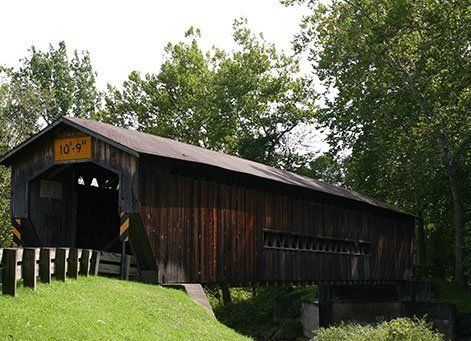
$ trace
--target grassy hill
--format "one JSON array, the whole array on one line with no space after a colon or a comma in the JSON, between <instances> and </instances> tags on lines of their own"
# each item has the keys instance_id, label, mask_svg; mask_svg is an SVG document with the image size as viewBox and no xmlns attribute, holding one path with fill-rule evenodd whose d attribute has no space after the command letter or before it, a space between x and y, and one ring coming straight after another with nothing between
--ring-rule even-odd
<instances>
[{"instance_id":1,"label":"grassy hill","mask_svg":"<svg viewBox=\"0 0 471 341\"><path fill-rule=\"evenodd\" d=\"M241 340L246 339L213 318L201 307L192 302L184 292L152 285L122 281L100 277L90 277L77 280L68 280L67 283L55 282L49 285L39 285L36 292L26 288L19 288L18 297L0 296L0 338L27 339L79 339L86 340L93 339L108 340L125 339L154 340L158 339L167 340Z\"/></svg>"}]
</instances>

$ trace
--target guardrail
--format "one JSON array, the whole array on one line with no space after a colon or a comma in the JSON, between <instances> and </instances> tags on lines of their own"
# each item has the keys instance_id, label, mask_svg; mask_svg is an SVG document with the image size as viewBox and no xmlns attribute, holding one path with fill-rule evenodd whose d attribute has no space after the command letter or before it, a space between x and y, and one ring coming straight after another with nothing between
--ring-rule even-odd
<instances>
[{"instance_id":1,"label":"guardrail","mask_svg":"<svg viewBox=\"0 0 471 341\"><path fill-rule=\"evenodd\" d=\"M58 280L65 281L69 278L76 278L80 275L88 276L93 275L119 276L125 280L140 277L135 257L127 255L122 258L120 254L87 249L65 248L52 248L44 247L42 248L10 248L0 249L2 293L5 294L15 296L17 289L18 281L22 279L24 286L36 289L37 279L39 278L42 283L50 283L53 275Z\"/></svg>"}]
</instances>

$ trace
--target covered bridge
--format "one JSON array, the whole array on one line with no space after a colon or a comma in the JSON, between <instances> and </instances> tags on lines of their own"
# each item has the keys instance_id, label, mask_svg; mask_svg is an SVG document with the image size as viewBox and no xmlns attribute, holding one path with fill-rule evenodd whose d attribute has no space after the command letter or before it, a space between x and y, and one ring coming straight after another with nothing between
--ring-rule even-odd
<instances>
[{"instance_id":1,"label":"covered bridge","mask_svg":"<svg viewBox=\"0 0 471 341\"><path fill-rule=\"evenodd\" d=\"M411 273L414 227L414 216L394 209L357 193L319 181L258 163L164 138L85 119L63 117L12 150L0 159L0 163L11 167L11 211L15 244L29 246L60 246L120 251L120 239L129 245L128 250L136 256L142 277L153 282L247 283L314 282L400 281L409 279Z\"/></svg>"}]
</instances>

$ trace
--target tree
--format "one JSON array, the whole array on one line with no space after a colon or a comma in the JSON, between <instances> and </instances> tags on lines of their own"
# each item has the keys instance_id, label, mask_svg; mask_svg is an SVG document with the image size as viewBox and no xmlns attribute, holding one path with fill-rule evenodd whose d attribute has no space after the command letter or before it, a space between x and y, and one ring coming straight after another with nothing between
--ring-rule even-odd
<instances>
[{"instance_id":1,"label":"tree","mask_svg":"<svg viewBox=\"0 0 471 341\"><path fill-rule=\"evenodd\" d=\"M20 84L12 81L13 70L5 67L0 67L0 155L4 154L9 150L27 138L38 129L37 115L34 113L33 104L31 101L31 94L32 92L30 87L20 86ZM0 245L8 245L11 239L9 210L10 188L10 172L8 168L0 166Z\"/></svg>"},{"instance_id":2,"label":"tree","mask_svg":"<svg viewBox=\"0 0 471 341\"><path fill-rule=\"evenodd\" d=\"M72 115L82 117L91 117L100 104L101 97L95 86L95 73L92 69L88 52L82 52L74 51L72 59L68 57L65 43L61 42L56 49L51 45L48 51L43 52L33 46L29 51L29 55L21 60L18 68L0 67L0 156L38 131L44 123L50 123L61 116L66 115ZM10 187L10 173L7 168L0 166L0 243L8 244L11 239L9 209Z\"/></svg>"},{"instance_id":3,"label":"tree","mask_svg":"<svg viewBox=\"0 0 471 341\"><path fill-rule=\"evenodd\" d=\"M342 159L336 159L333 154L328 153L324 153L310 159L305 166L303 166L295 170L297 173L305 175L315 179L323 180L324 181L337 186L345 186L344 162L345 164L346 160Z\"/></svg>"},{"instance_id":4,"label":"tree","mask_svg":"<svg viewBox=\"0 0 471 341\"><path fill-rule=\"evenodd\" d=\"M350 173L357 183L355 187L366 187L377 196L387 197L390 191L400 195L404 206L420 211L427 208L420 196L440 187L430 181L446 179L453 208L454 232L454 276L456 282L463 284L463 237L465 212L464 191L470 180L464 166L471 141L471 116L469 110L471 102L471 73L467 72L471 67L471 10L467 1L398 0L377 1L369 0L334 0L327 4L317 1L308 1L313 13L305 18L297 42L297 48L308 48L315 71L328 88L336 91L326 96L327 108L319 113L319 121L330 129L329 141L334 150L351 149ZM286 1L291 4L297 1Z\"/></svg>"},{"instance_id":5,"label":"tree","mask_svg":"<svg viewBox=\"0 0 471 341\"><path fill-rule=\"evenodd\" d=\"M9 212L10 177L10 173L6 167L0 166L0 223L2 227L10 225ZM4 124L6 118L0 110L0 154L2 155L8 151L8 144L6 127ZM4 103L6 100L6 95L8 91L8 87L3 77L0 77L0 107L3 107ZM0 231L0 246L8 245L10 241L11 237L6 228L2 228ZM0 67L0 72L3 70Z\"/></svg>"},{"instance_id":6,"label":"tree","mask_svg":"<svg viewBox=\"0 0 471 341\"><path fill-rule=\"evenodd\" d=\"M79 52L75 50L72 58L69 58L65 42L60 42L56 48L50 44L48 51L42 51L32 46L29 51L30 55L20 60L21 66L17 69L11 70L11 86L28 91L27 102L18 101L10 103L10 112L18 115L25 115L19 112L31 113L31 116L37 116L49 124L58 118L65 115L71 115L79 117L89 117L96 111L100 104L101 96L95 85L96 74L93 70L88 52ZM23 100L27 99L22 95Z\"/></svg>"},{"instance_id":7,"label":"tree","mask_svg":"<svg viewBox=\"0 0 471 341\"><path fill-rule=\"evenodd\" d=\"M199 46L200 31L192 28L186 33L186 40L175 44L169 43L165 50L165 60L157 74L148 74L143 77L138 72L132 72L121 90L110 86L105 98L105 110L99 114L102 120L124 126L131 125L142 131L168 137L192 144L241 156L253 160L288 168L299 159L290 140L294 139L293 130L301 124L311 122L314 114L314 101L308 79L299 75L299 60L278 51L261 36L254 35L246 26L246 20L235 21L233 35L237 46L235 50L228 52L213 48L205 52Z\"/></svg>"}]
</instances>

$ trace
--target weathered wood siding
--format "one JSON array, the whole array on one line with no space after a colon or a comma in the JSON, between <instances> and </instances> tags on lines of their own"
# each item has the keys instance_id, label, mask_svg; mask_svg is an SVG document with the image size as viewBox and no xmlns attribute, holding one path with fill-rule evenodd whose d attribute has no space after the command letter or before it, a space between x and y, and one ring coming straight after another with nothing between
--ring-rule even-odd
<instances>
[{"instance_id":1,"label":"weathered wood siding","mask_svg":"<svg viewBox=\"0 0 471 341\"><path fill-rule=\"evenodd\" d=\"M76 183L72 172L67 172L54 181L61 181L62 185L62 199L44 198L40 198L40 178L36 178L30 182L29 191L29 219L39 239L40 244L35 246L68 246L75 247L76 226L77 218L77 197L75 191Z\"/></svg>"},{"instance_id":2,"label":"weathered wood siding","mask_svg":"<svg viewBox=\"0 0 471 341\"><path fill-rule=\"evenodd\" d=\"M40 245L28 246L74 246L77 226L77 180L75 163L90 162L119 175L119 211L130 213L130 246L139 261L140 269L148 275L150 281L171 282L231 283L311 281L386 280L406 279L411 269L414 225L413 217L332 195L216 168L211 166L143 154L138 157L98 139L92 134L94 157L88 160L53 162L53 138L81 134L64 124L59 125L14 156L12 164L12 187L11 208L12 218L22 218L36 234ZM62 182L62 199L41 198L39 182L43 178Z\"/></svg>"},{"instance_id":3,"label":"weathered wood siding","mask_svg":"<svg viewBox=\"0 0 471 341\"><path fill-rule=\"evenodd\" d=\"M14 159L11 172L11 217L29 219L42 244L30 246L58 246L63 245L74 246L74 241L76 229L76 213L77 201L75 188L77 184L72 172L66 170L53 180L62 182L62 199L40 198L40 180L49 172L53 172L60 167L65 167L75 163L90 162L107 169L119 175L119 209L130 213L138 211L138 171L137 166L138 158L97 139L92 136L93 146L93 158L84 160L54 162L53 147L53 141L55 137L72 136L76 134L83 134L70 127L57 127L54 131L42 137Z\"/></svg>"},{"instance_id":4,"label":"weathered wood siding","mask_svg":"<svg viewBox=\"0 0 471 341\"><path fill-rule=\"evenodd\" d=\"M140 157L140 210L148 236L157 259L159 282L200 282L204 283L227 282L231 283L248 282L358 280L400 280L410 270L413 233L413 222L410 218L354 207L345 202L304 191L218 171L157 157ZM316 236L363 241L369 244L369 254L356 256L328 252L270 249L262 247L262 229L278 230Z\"/></svg>"}]
</instances>

